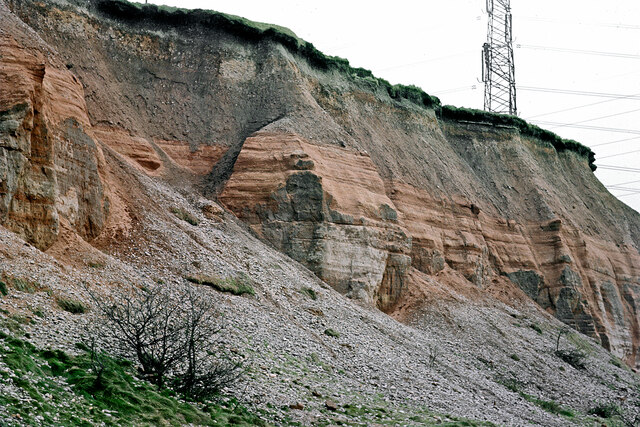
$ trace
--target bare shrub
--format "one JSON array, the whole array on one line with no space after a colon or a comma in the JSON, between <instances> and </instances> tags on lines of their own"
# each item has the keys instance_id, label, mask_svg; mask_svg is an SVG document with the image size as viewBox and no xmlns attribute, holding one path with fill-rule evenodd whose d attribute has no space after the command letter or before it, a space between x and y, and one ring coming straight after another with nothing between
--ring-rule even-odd
<instances>
[{"instance_id":1,"label":"bare shrub","mask_svg":"<svg viewBox=\"0 0 640 427\"><path fill-rule=\"evenodd\" d=\"M585 361L586 357L585 353L579 350L573 349L567 350L559 350L555 351L555 354L564 361L572 366L577 369L586 369Z\"/></svg>"},{"instance_id":2,"label":"bare shrub","mask_svg":"<svg viewBox=\"0 0 640 427\"><path fill-rule=\"evenodd\" d=\"M554 354L570 365L577 369L586 369L585 361L587 356L583 351L576 349L560 349L560 340L562 336L570 333L572 331L568 328L563 326L558 332L556 339L556 348Z\"/></svg>"},{"instance_id":3,"label":"bare shrub","mask_svg":"<svg viewBox=\"0 0 640 427\"><path fill-rule=\"evenodd\" d=\"M231 359L222 349L218 340L223 330L212 302L201 290L188 286L178 290L173 289L173 295L159 285L152 288L131 287L126 294L104 297L89 291L100 317L104 342L114 343L116 355L137 361L139 376L162 388L169 387L192 399L206 399L216 394L223 388L238 380L242 373L241 364Z\"/></svg>"},{"instance_id":4,"label":"bare shrub","mask_svg":"<svg viewBox=\"0 0 640 427\"><path fill-rule=\"evenodd\" d=\"M430 344L428 347L428 365L431 370L435 367L437 359L439 355L440 351L439 347L435 344Z\"/></svg>"}]
</instances>

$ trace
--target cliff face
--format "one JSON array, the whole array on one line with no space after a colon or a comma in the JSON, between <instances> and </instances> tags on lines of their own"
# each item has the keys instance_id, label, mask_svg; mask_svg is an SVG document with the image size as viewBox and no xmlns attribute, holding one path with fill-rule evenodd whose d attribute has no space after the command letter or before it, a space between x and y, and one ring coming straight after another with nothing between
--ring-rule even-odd
<instances>
[{"instance_id":1,"label":"cliff face","mask_svg":"<svg viewBox=\"0 0 640 427\"><path fill-rule=\"evenodd\" d=\"M592 174L586 159L571 151L558 151L541 141L522 135L517 129L442 119L434 111L404 99L393 99L375 81L311 65L308 60L271 39L243 36L203 20L177 26L151 18L133 22L116 21L97 0L81 4L88 9L22 0L5 0L2 8L0 75L13 89L0 92L2 199L0 221L43 249L55 242L60 221L66 221L87 241L100 235L118 198L105 190L108 172L98 140L149 176L168 179L185 172L252 228L258 236L306 266L337 290L403 319L422 309L423 301L415 298L429 282L444 288L470 284L489 295L515 303L526 296L564 322L593 337L632 366L640 365L640 328L638 313L640 293L640 216L611 196ZM58 51L50 56L40 37ZM10 16L6 6L36 32Z\"/></svg>"},{"instance_id":2,"label":"cliff face","mask_svg":"<svg viewBox=\"0 0 640 427\"><path fill-rule=\"evenodd\" d=\"M257 234L288 255L306 265L320 277L342 293L385 308L395 303L403 286L410 263L411 240L399 224L397 212L385 192L384 184L368 155L339 147L313 145L295 134L258 132L246 140L235 164L233 173L219 198L226 206L250 224ZM394 288L393 296L387 294Z\"/></svg>"},{"instance_id":3,"label":"cliff face","mask_svg":"<svg viewBox=\"0 0 640 427\"><path fill-rule=\"evenodd\" d=\"M10 14L5 4L0 3L0 78L2 82L0 97L0 220L5 225L42 249L46 249L56 240L60 227L60 221L66 221L83 237L90 239L100 231L109 210L98 171L100 153L94 142L84 131L91 125L87 116L82 84L59 60L32 30Z\"/></svg>"}]
</instances>

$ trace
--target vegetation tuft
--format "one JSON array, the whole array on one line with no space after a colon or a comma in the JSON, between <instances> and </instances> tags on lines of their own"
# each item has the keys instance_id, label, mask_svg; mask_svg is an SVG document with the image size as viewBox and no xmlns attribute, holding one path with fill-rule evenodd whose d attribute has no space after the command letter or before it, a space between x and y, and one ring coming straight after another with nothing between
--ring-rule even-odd
<instances>
[{"instance_id":1,"label":"vegetation tuft","mask_svg":"<svg viewBox=\"0 0 640 427\"><path fill-rule=\"evenodd\" d=\"M88 262L87 265L92 268L99 269L104 268L105 266L105 264L101 262Z\"/></svg>"},{"instance_id":2,"label":"vegetation tuft","mask_svg":"<svg viewBox=\"0 0 640 427\"><path fill-rule=\"evenodd\" d=\"M253 287L253 282L251 278L244 273L240 273L233 277L222 278L211 276L204 276L200 275L196 276L189 276L185 277L186 280L192 283L209 286L219 291L224 292L231 293L238 296L246 294L251 295L255 295L255 291Z\"/></svg>"},{"instance_id":3,"label":"vegetation tuft","mask_svg":"<svg viewBox=\"0 0 640 427\"><path fill-rule=\"evenodd\" d=\"M599 416L598 417L607 419L608 418L612 418L620 413L620 409L617 405L610 403L598 403L597 405L589 409L588 413L591 415Z\"/></svg>"},{"instance_id":4,"label":"vegetation tuft","mask_svg":"<svg viewBox=\"0 0 640 427\"><path fill-rule=\"evenodd\" d=\"M315 290L311 288L306 287L301 289L301 293L302 293L307 296L311 299L313 300L317 300L318 296L316 291Z\"/></svg>"},{"instance_id":5,"label":"vegetation tuft","mask_svg":"<svg viewBox=\"0 0 640 427\"><path fill-rule=\"evenodd\" d=\"M586 369L585 361L586 357L585 353L579 350L575 349L571 349L567 350L562 349L554 351L557 356L570 365L577 369L583 370Z\"/></svg>"},{"instance_id":6,"label":"vegetation tuft","mask_svg":"<svg viewBox=\"0 0 640 427\"><path fill-rule=\"evenodd\" d=\"M623 368L623 364L621 360L614 356L612 356L611 360L610 358L610 363L615 366L619 368Z\"/></svg>"},{"instance_id":7,"label":"vegetation tuft","mask_svg":"<svg viewBox=\"0 0 640 427\"><path fill-rule=\"evenodd\" d=\"M3 275L0 281L0 293L3 295L7 295L8 291L8 287L11 287L18 291L26 293L34 293L40 290L44 289L39 283L30 281L30 280L22 278L14 277L3 274Z\"/></svg>"},{"instance_id":8,"label":"vegetation tuft","mask_svg":"<svg viewBox=\"0 0 640 427\"><path fill-rule=\"evenodd\" d=\"M526 400L553 414L560 415L570 418L574 417L575 415L572 411L563 407L554 401L548 401L541 399L535 397L522 392L519 394Z\"/></svg>"},{"instance_id":9,"label":"vegetation tuft","mask_svg":"<svg viewBox=\"0 0 640 427\"><path fill-rule=\"evenodd\" d=\"M543 331L539 325L535 323L531 323L533 324L530 324L530 328L537 332L538 334L542 335L543 333Z\"/></svg>"},{"instance_id":10,"label":"vegetation tuft","mask_svg":"<svg viewBox=\"0 0 640 427\"><path fill-rule=\"evenodd\" d=\"M329 329L325 329L324 334L331 337L337 338L341 337L340 336L339 332L335 331L334 329L328 328Z\"/></svg>"},{"instance_id":11,"label":"vegetation tuft","mask_svg":"<svg viewBox=\"0 0 640 427\"><path fill-rule=\"evenodd\" d=\"M171 211L175 216L184 221L196 227L199 223L198 219L196 218L188 212L183 209L179 208L172 208Z\"/></svg>"},{"instance_id":12,"label":"vegetation tuft","mask_svg":"<svg viewBox=\"0 0 640 427\"><path fill-rule=\"evenodd\" d=\"M88 308L81 301L73 299L67 298L57 298L56 301L57 305L62 309L72 314L83 314L87 312Z\"/></svg>"}]
</instances>

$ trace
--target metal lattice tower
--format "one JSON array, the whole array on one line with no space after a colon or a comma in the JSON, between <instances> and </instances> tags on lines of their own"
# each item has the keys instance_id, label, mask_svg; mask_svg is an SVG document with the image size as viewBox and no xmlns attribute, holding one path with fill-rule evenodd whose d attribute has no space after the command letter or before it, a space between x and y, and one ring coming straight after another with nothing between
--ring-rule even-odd
<instances>
[{"instance_id":1,"label":"metal lattice tower","mask_svg":"<svg viewBox=\"0 0 640 427\"><path fill-rule=\"evenodd\" d=\"M484 109L487 111L513 115L517 115L516 98L515 72L512 39L512 18L510 6L510 0L486 0L488 18L488 28L487 41L483 46L482 62L483 66L483 75L482 79L485 84L484 101Z\"/></svg>"}]
</instances>

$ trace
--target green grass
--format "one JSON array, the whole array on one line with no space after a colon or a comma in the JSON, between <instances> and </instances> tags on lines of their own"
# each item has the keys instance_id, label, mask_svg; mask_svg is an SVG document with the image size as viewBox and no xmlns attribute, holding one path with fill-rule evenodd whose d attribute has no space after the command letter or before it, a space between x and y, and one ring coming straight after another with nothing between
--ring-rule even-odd
<instances>
[{"instance_id":1,"label":"green grass","mask_svg":"<svg viewBox=\"0 0 640 427\"><path fill-rule=\"evenodd\" d=\"M317 300L318 297L316 291L311 288L305 287L300 290L300 292L307 296L311 299L313 300Z\"/></svg>"},{"instance_id":2,"label":"green grass","mask_svg":"<svg viewBox=\"0 0 640 427\"><path fill-rule=\"evenodd\" d=\"M586 369L585 361L587 357L586 353L580 350L575 349L567 350L562 349L555 351L555 355L557 356L567 363L574 367L574 368L583 370Z\"/></svg>"},{"instance_id":3,"label":"green grass","mask_svg":"<svg viewBox=\"0 0 640 427\"><path fill-rule=\"evenodd\" d=\"M189 213L183 209L179 208L172 208L171 211L175 216L184 221L196 227L199 223L198 219L193 216Z\"/></svg>"},{"instance_id":4,"label":"green grass","mask_svg":"<svg viewBox=\"0 0 640 427\"><path fill-rule=\"evenodd\" d=\"M612 418L620 413L620 409L618 406L612 403L598 403L597 405L589 409L588 414L594 415L605 419Z\"/></svg>"},{"instance_id":5,"label":"green grass","mask_svg":"<svg viewBox=\"0 0 640 427\"><path fill-rule=\"evenodd\" d=\"M615 366L619 368L623 368L623 364L621 360L618 358L614 356L612 356L610 360L610 363Z\"/></svg>"},{"instance_id":6,"label":"green grass","mask_svg":"<svg viewBox=\"0 0 640 427\"><path fill-rule=\"evenodd\" d=\"M538 334L542 335L543 333L543 331L539 325L535 323L533 323L529 325L531 329L532 329L538 333Z\"/></svg>"},{"instance_id":7,"label":"green grass","mask_svg":"<svg viewBox=\"0 0 640 427\"><path fill-rule=\"evenodd\" d=\"M104 268L105 266L105 264L101 262L88 262L87 265L92 268L99 269Z\"/></svg>"},{"instance_id":8,"label":"green grass","mask_svg":"<svg viewBox=\"0 0 640 427\"><path fill-rule=\"evenodd\" d=\"M200 275L196 276L188 276L184 278L190 282L211 287L221 292L225 292L240 296L245 294L253 296L255 295L255 291L253 287L253 282L250 277L243 273L239 273L238 275L232 277L222 278L211 276L204 276Z\"/></svg>"},{"instance_id":9,"label":"green grass","mask_svg":"<svg viewBox=\"0 0 640 427\"><path fill-rule=\"evenodd\" d=\"M526 400L553 414L560 415L570 418L573 418L575 415L572 411L563 407L554 401L548 401L541 399L535 397L522 392L519 394Z\"/></svg>"},{"instance_id":10,"label":"green grass","mask_svg":"<svg viewBox=\"0 0 640 427\"><path fill-rule=\"evenodd\" d=\"M62 309L72 314L83 314L87 312L88 308L81 301L73 299L61 297L56 299L57 305Z\"/></svg>"},{"instance_id":11,"label":"green grass","mask_svg":"<svg viewBox=\"0 0 640 427\"><path fill-rule=\"evenodd\" d=\"M339 332L335 331L334 329L328 328L329 329L325 329L324 334L331 337L339 338L340 336Z\"/></svg>"},{"instance_id":12,"label":"green grass","mask_svg":"<svg viewBox=\"0 0 640 427\"><path fill-rule=\"evenodd\" d=\"M34 315L38 317L43 317L45 316L45 312L39 307L35 307L37 308L32 308L31 310Z\"/></svg>"},{"instance_id":13,"label":"green grass","mask_svg":"<svg viewBox=\"0 0 640 427\"><path fill-rule=\"evenodd\" d=\"M481 110L454 107L449 105L444 105L439 112L440 117L447 120L464 121L511 127L518 129L521 135L528 136L549 144L558 152L567 151L571 151L587 159L592 170L596 171L595 160L595 154L590 148L583 145L574 140L564 139L552 132L529 123L518 117L509 115L493 113Z\"/></svg>"},{"instance_id":14,"label":"green grass","mask_svg":"<svg viewBox=\"0 0 640 427\"><path fill-rule=\"evenodd\" d=\"M174 394L168 391L160 391L148 383L138 380L133 376L130 362L116 359L103 355L104 371L99 378L92 369L91 357L86 353L80 356L70 356L59 350L40 350L29 343L12 336L0 333L0 357L14 375L9 379L21 392L22 396L0 395L0 404L10 416L19 416L26 425L68 425L89 426L103 423L107 425L182 425L190 423L200 425L265 425L264 421L235 403L230 406L209 403L199 408L192 404L178 400Z\"/></svg>"},{"instance_id":15,"label":"green grass","mask_svg":"<svg viewBox=\"0 0 640 427\"><path fill-rule=\"evenodd\" d=\"M18 291L26 293L34 293L43 288L37 282L33 282L27 279L15 277L7 276L3 275L0 287L0 292L5 296L8 292L8 287L11 287Z\"/></svg>"}]
</instances>

